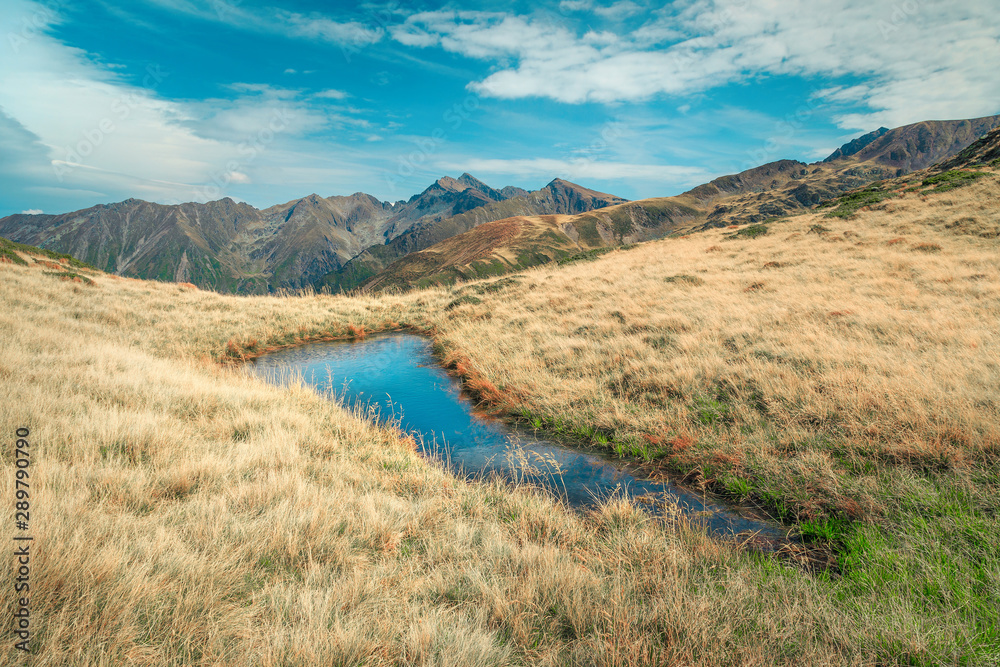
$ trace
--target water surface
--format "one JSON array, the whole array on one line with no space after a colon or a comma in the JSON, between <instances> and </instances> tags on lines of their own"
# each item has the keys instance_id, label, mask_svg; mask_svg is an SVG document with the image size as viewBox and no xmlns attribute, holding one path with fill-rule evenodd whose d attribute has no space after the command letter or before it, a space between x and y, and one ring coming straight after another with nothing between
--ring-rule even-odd
<instances>
[{"instance_id":1,"label":"water surface","mask_svg":"<svg viewBox=\"0 0 1000 667\"><path fill-rule=\"evenodd\" d=\"M248 365L252 372L273 383L283 383L293 376L301 376L305 383L350 407L361 405L373 411L379 420L396 420L402 430L414 436L422 453L440 460L454 472L464 476L500 474L508 478L531 479L578 508L593 506L598 500L618 493L642 503L655 514L680 510L706 524L712 532L728 534L759 530L762 538L779 539L784 534L776 528L669 482L646 479L637 468L597 452L586 451L537 437L532 431L512 426L478 412L457 379L448 374L433 357L430 342L419 335L397 333L348 342L314 343L269 354Z\"/></svg>"}]
</instances>

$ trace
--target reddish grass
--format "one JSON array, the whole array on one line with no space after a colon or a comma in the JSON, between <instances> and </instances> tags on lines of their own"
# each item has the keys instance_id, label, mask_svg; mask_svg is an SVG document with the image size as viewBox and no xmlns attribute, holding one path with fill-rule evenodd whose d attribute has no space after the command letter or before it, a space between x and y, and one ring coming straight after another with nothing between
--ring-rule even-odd
<instances>
[{"instance_id":1,"label":"reddish grass","mask_svg":"<svg viewBox=\"0 0 1000 667\"><path fill-rule=\"evenodd\" d=\"M674 437L670 442L671 447L674 454L679 454L684 452L691 448L695 443L694 438L688 434L681 434Z\"/></svg>"}]
</instances>

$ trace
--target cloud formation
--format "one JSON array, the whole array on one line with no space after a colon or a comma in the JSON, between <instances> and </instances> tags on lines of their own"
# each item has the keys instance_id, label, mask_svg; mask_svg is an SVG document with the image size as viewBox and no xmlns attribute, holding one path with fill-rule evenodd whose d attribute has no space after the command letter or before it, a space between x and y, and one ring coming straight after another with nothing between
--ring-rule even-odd
<instances>
[{"instance_id":1,"label":"cloud formation","mask_svg":"<svg viewBox=\"0 0 1000 667\"><path fill-rule=\"evenodd\" d=\"M476 158L458 163L445 162L440 165L441 169L448 172L467 171L484 174L508 175L524 178L540 178L592 179L605 181L632 180L680 183L695 185L704 182L708 173L701 168L658 164L635 164L583 158L573 159L554 159L544 158L522 159L489 159Z\"/></svg>"},{"instance_id":2,"label":"cloud formation","mask_svg":"<svg viewBox=\"0 0 1000 667\"><path fill-rule=\"evenodd\" d=\"M1000 95L1000 80L992 70L1000 58L1000 23L989 3L956 3L952 0L906 0L892 5L861 0L832 0L821 5L806 0L691 0L678 10L668 7L652 13L639 27L608 38L607 31L578 33L566 24L536 17L484 12L435 11L415 14L391 31L394 39L409 46L433 47L492 62L496 70L469 87L480 94L502 99L542 97L570 104L636 102L662 95L683 96L768 75L863 79L865 83L851 90L869 112L845 114L837 119L841 127L862 129L877 124L895 126L922 119L966 117L995 113ZM630 1L602 8L574 0L563 0L562 9L607 15L636 13Z\"/></svg>"},{"instance_id":3,"label":"cloud formation","mask_svg":"<svg viewBox=\"0 0 1000 667\"><path fill-rule=\"evenodd\" d=\"M0 145L5 156L0 172L8 183L25 180L29 191L43 194L52 201L72 200L82 194L104 200L134 196L163 202L212 199L226 194L229 186L255 182L265 156L288 165L304 157L280 159L281 151L295 151L294 140L317 132L356 127L363 137L371 135L370 122L335 104L348 94L334 89L319 92L314 100L299 90L258 83L234 83L219 87L233 94L229 97L182 100L164 98L158 92L172 77L168 68L150 64L141 77L141 85L127 83L120 68L97 63L90 53L68 46L50 35L49 28L64 19L58 12L40 3L15 0L0 7L0 35L15 36L4 45L3 66L0 70ZM309 25L329 27L329 23L302 23L301 30L310 31ZM31 31L19 29L27 22Z\"/></svg>"}]
</instances>

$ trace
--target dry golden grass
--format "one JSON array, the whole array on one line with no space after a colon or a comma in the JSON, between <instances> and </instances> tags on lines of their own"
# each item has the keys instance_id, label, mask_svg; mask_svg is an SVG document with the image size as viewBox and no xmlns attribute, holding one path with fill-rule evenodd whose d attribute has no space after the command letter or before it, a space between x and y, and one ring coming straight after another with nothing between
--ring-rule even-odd
<instances>
[{"instance_id":1,"label":"dry golden grass","mask_svg":"<svg viewBox=\"0 0 1000 667\"><path fill-rule=\"evenodd\" d=\"M741 664L862 662L868 648L851 643L851 629L808 577L775 564L762 566L684 526L659 527L628 506L613 503L588 520L565 510L543 495L489 484L464 484L421 458L397 437L349 414L306 388L276 389L209 360L225 355L229 340L288 342L302 336L344 332L348 324L373 330L401 318L421 320L418 308L440 309L448 295L433 293L404 299L290 298L234 298L167 285L96 276L94 288L59 279L34 268L4 266L2 275L0 431L9 435L1 471L3 497L13 498L13 433L20 426L30 427L33 665L290 664ZM6 665L20 662L11 638L0 650ZM13 558L0 560L0 582L13 581ZM3 585L3 608L14 609L13 586ZM3 525L13 526L13 503L3 503Z\"/></svg>"},{"instance_id":2,"label":"dry golden grass","mask_svg":"<svg viewBox=\"0 0 1000 667\"><path fill-rule=\"evenodd\" d=\"M562 269L536 268L496 293L475 285L454 288L452 297L481 292L481 303L465 303L440 319L437 334L444 353L500 408L560 435L590 441L684 476L688 481L755 502L831 547L837 557L833 577L838 597L906 636L927 642L915 651L885 639L894 661L1000 664L1000 274L1000 181L995 176L947 193L903 195L845 220L809 214L771 223L767 234L753 238L737 229L724 229L649 244Z\"/></svg>"},{"instance_id":3,"label":"dry golden grass","mask_svg":"<svg viewBox=\"0 0 1000 667\"><path fill-rule=\"evenodd\" d=\"M886 546L894 563L857 566L872 582L818 575L719 543L683 523L659 524L617 501L582 518L542 494L492 483L466 484L419 457L405 441L301 387L275 389L219 363L310 339L354 335L405 325L431 330L480 391L498 403L625 448L646 442L677 462L755 482L754 490L821 517L853 500L862 519L880 516L894 529L903 524L884 509L888 495L936 494L906 462L939 460L950 484L968 483L978 504L996 477L982 478L997 449L997 241L958 235L949 226L964 215L984 224L996 219L997 185L991 180L949 194L956 206L903 200L853 221L822 222L834 231L812 235L809 216L773 225L770 235L751 241L724 240L721 232L655 243L586 264L529 272L514 286L452 308L456 289L377 297L227 297L180 286L92 276L95 286L60 280L36 267L0 265L0 359L3 498L13 497L15 428L32 428L32 628L35 665L164 664L716 665L941 663L993 655L982 605L995 591L977 591L970 607L928 604L905 575L896 589L874 576L893 567L928 570L936 545ZM3 608L14 608L13 560L0 560ZM0 649L5 664L21 661L10 638ZM981 580L996 586L995 552ZM3 502L2 521L13 526L13 502ZM944 518L964 531L970 524L964 515ZM873 473L846 467L871 458ZM913 250L920 242L941 245L941 251ZM945 568L918 581L954 576Z\"/></svg>"},{"instance_id":4,"label":"dry golden grass","mask_svg":"<svg viewBox=\"0 0 1000 667\"><path fill-rule=\"evenodd\" d=\"M619 452L672 462L673 467L713 481L728 470L749 471L766 481L809 476L810 488L796 508L801 518L816 518L833 509L859 516L877 510L878 483L865 477L837 478L835 467L878 461L961 471L1000 455L1000 239L1000 191L996 179L928 199L908 195L850 220L830 220L814 213L774 223L765 237L735 240L727 229L653 243L561 269L541 268L526 273L520 283L438 318L438 336L454 358L460 357L507 396L513 411L522 408L571 434L594 426Z\"/></svg>"}]
</instances>

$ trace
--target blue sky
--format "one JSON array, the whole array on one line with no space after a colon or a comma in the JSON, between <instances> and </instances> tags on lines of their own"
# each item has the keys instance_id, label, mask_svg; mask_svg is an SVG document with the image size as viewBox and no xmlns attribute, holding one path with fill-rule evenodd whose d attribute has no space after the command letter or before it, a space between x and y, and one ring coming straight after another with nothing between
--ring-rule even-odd
<instances>
[{"instance_id":1,"label":"blue sky","mask_svg":"<svg viewBox=\"0 0 1000 667\"><path fill-rule=\"evenodd\" d=\"M968 118L1000 113L1000 21L991 0L827 0L684 0L672 3L583 0L526 2L350 4L312 1L264 2L252 0L47 0L2 0L0 12L0 215L24 211L62 212L132 197L165 203L233 197L263 208L315 192L324 196L364 191L386 200L407 199L439 177L469 172L495 187L515 185L534 190L557 176L632 199L675 194L717 176L785 157L813 162L864 131L930 119Z\"/></svg>"}]
</instances>

